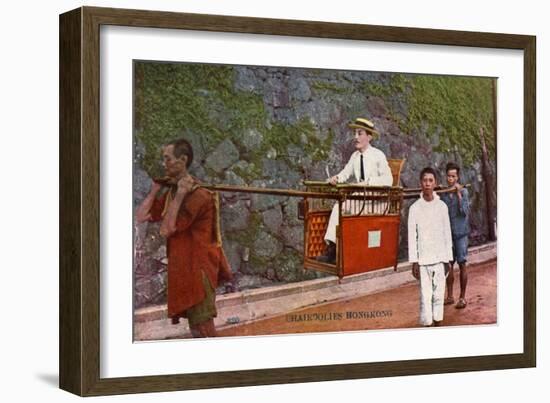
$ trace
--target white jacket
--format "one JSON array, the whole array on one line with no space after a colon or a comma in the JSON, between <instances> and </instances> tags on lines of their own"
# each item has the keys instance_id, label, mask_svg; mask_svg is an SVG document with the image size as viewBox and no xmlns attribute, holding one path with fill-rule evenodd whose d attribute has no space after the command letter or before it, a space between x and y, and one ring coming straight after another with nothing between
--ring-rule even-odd
<instances>
[{"instance_id":1,"label":"white jacket","mask_svg":"<svg viewBox=\"0 0 550 403\"><path fill-rule=\"evenodd\" d=\"M453 260L451 231L447 205L434 192L434 199L428 203L422 196L410 207L408 215L408 240L409 262L417 262L421 265L429 265L439 263L446 263Z\"/></svg>"},{"instance_id":2,"label":"white jacket","mask_svg":"<svg viewBox=\"0 0 550 403\"><path fill-rule=\"evenodd\" d=\"M372 186L391 186L393 182L392 174L386 158L382 151L370 145L363 154L363 160L365 179L364 183L360 181L360 151L355 151L351 156L348 162L341 172L337 174L339 184L345 182L353 175L354 175L356 182Z\"/></svg>"}]
</instances>

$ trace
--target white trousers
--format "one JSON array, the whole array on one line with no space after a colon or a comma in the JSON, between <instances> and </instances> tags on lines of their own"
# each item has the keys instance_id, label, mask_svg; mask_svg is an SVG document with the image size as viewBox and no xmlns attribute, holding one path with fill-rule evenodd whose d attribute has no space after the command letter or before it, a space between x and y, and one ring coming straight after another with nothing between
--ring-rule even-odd
<instances>
[{"instance_id":1,"label":"white trousers","mask_svg":"<svg viewBox=\"0 0 550 403\"><path fill-rule=\"evenodd\" d=\"M330 241L334 243L336 243L336 228L339 222L339 206L337 202L333 207L329 220L327 228L324 239L326 241Z\"/></svg>"},{"instance_id":2,"label":"white trousers","mask_svg":"<svg viewBox=\"0 0 550 403\"><path fill-rule=\"evenodd\" d=\"M435 321L443 321L444 305L445 283L445 271L443 262L438 264L420 266L420 314L419 321L422 326L429 326Z\"/></svg>"}]
</instances>

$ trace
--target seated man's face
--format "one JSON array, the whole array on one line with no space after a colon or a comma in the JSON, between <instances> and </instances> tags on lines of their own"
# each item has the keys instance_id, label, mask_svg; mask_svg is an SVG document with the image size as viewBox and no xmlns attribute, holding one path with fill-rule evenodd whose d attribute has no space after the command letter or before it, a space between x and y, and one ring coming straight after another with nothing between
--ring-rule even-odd
<instances>
[{"instance_id":1,"label":"seated man's face","mask_svg":"<svg viewBox=\"0 0 550 403\"><path fill-rule=\"evenodd\" d=\"M372 137L366 130L362 129L354 129L354 143L356 150L362 151L366 149L369 145L370 141Z\"/></svg>"},{"instance_id":2,"label":"seated man's face","mask_svg":"<svg viewBox=\"0 0 550 403\"><path fill-rule=\"evenodd\" d=\"M186 157L180 158L176 158L174 154L174 145L169 145L165 147L164 146L162 155L163 157L163 166L165 171L165 175L174 178L178 178L182 176L186 171Z\"/></svg>"}]
</instances>

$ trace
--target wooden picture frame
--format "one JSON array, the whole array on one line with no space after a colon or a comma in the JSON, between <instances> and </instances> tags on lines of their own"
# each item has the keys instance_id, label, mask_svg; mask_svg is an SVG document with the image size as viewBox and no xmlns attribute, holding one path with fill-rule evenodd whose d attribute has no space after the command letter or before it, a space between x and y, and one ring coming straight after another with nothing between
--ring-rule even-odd
<instances>
[{"instance_id":1,"label":"wooden picture frame","mask_svg":"<svg viewBox=\"0 0 550 403\"><path fill-rule=\"evenodd\" d=\"M534 36L334 23L115 9L84 7L60 15L60 346L60 388L79 395L88 396L271 384L320 381L532 367L536 365L536 145L535 137L536 83L536 40ZM99 132L100 90L100 29L102 25L125 26L310 37L522 50L524 63L524 239L523 296L524 300L523 353L480 356L282 368L115 378L100 378L100 280L99 276L100 214Z\"/></svg>"}]
</instances>

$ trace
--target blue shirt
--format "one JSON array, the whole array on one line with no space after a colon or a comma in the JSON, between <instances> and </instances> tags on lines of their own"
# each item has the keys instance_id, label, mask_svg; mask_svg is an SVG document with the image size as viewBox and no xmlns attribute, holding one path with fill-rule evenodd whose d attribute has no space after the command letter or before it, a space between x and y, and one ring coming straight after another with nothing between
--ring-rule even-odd
<instances>
[{"instance_id":1,"label":"blue shirt","mask_svg":"<svg viewBox=\"0 0 550 403\"><path fill-rule=\"evenodd\" d=\"M451 226L451 230L453 238L458 238L469 235L470 231L469 220L469 216L470 206L468 190L466 188L462 188L460 192L462 196L460 203L457 194L452 192L440 194L440 199L447 205Z\"/></svg>"}]
</instances>

